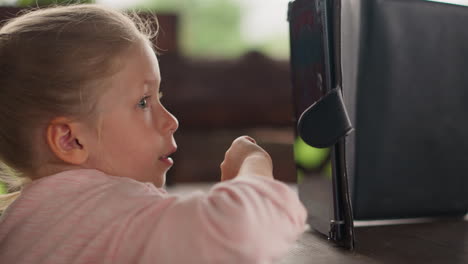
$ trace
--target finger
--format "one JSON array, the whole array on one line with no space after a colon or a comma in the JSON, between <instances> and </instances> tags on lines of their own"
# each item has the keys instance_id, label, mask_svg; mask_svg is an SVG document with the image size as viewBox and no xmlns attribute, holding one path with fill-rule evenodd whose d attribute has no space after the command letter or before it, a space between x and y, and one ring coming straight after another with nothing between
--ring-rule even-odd
<instances>
[{"instance_id":1,"label":"finger","mask_svg":"<svg viewBox=\"0 0 468 264\"><path fill-rule=\"evenodd\" d=\"M255 138L254 140L252 137L248 136L244 136L244 138L255 144L256 144Z\"/></svg>"}]
</instances>

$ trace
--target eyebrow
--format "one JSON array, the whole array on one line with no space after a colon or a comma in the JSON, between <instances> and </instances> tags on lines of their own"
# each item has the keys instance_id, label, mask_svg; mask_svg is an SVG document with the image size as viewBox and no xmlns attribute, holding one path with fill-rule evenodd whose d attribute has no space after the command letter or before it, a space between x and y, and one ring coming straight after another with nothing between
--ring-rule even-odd
<instances>
[{"instance_id":1,"label":"eyebrow","mask_svg":"<svg viewBox=\"0 0 468 264\"><path fill-rule=\"evenodd\" d=\"M155 85L159 83L158 80L154 79L147 79L149 80L145 80L144 83L145 84L150 84Z\"/></svg>"},{"instance_id":2,"label":"eyebrow","mask_svg":"<svg viewBox=\"0 0 468 264\"><path fill-rule=\"evenodd\" d=\"M145 80L143 83L143 87L145 87L147 85L156 87L160 82L157 81L159 80L153 79L147 79L149 80Z\"/></svg>"}]
</instances>

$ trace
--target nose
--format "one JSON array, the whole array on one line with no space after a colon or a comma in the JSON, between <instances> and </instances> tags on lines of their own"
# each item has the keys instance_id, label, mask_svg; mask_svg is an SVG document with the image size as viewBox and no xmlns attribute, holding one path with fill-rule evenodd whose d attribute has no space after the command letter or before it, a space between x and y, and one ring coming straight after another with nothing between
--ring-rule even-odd
<instances>
[{"instance_id":1,"label":"nose","mask_svg":"<svg viewBox=\"0 0 468 264\"><path fill-rule=\"evenodd\" d=\"M172 134L178 129L179 125L179 123L176 117L172 114L163 106L162 107L163 114L162 123L162 129L163 131L168 132Z\"/></svg>"}]
</instances>

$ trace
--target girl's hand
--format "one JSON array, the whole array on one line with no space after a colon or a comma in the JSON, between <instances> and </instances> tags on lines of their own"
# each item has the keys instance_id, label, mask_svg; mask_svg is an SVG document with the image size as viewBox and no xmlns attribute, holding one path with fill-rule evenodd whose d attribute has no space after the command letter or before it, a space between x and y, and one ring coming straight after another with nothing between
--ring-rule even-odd
<instances>
[{"instance_id":1,"label":"girl's hand","mask_svg":"<svg viewBox=\"0 0 468 264\"><path fill-rule=\"evenodd\" d=\"M272 172L273 168L271 157L265 150L256 144L255 140L247 136L241 136L233 141L231 146L225 154L224 160L221 164L221 180L223 181L232 179L242 174L253 174L273 178Z\"/></svg>"}]
</instances>

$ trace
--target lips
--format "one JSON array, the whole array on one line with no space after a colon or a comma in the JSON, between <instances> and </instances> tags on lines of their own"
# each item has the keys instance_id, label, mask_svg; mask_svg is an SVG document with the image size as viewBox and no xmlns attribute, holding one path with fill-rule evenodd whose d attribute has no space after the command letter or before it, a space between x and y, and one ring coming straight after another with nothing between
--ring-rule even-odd
<instances>
[{"instance_id":1,"label":"lips","mask_svg":"<svg viewBox=\"0 0 468 264\"><path fill-rule=\"evenodd\" d=\"M166 154L165 154L158 159L162 162L163 162L168 165L172 166L174 162L173 163L173 159L169 156L176 152L177 149L175 148L169 152Z\"/></svg>"}]
</instances>

